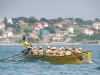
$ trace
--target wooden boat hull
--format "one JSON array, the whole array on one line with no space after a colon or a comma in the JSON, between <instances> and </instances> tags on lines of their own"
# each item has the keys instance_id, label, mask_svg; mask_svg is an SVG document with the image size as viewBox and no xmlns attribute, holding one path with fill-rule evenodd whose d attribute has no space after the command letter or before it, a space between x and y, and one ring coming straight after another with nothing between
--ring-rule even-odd
<instances>
[{"instance_id":1,"label":"wooden boat hull","mask_svg":"<svg viewBox=\"0 0 100 75\"><path fill-rule=\"evenodd\" d=\"M89 50L88 52L84 52L76 54L69 55L65 56L41 56L29 54L24 54L25 58L25 59L29 59L40 60L52 63L59 64L77 64L86 63L90 63L91 60L90 59L91 52Z\"/></svg>"}]
</instances>

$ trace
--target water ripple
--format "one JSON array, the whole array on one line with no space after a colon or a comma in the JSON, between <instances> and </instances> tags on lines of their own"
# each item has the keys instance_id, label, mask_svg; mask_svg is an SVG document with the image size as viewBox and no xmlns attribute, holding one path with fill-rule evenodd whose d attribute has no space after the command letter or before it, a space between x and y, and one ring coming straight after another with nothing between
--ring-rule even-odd
<instances>
[{"instance_id":1,"label":"water ripple","mask_svg":"<svg viewBox=\"0 0 100 75\"><path fill-rule=\"evenodd\" d=\"M91 55L91 61L92 59L94 63L88 64L81 64L77 65L73 64L66 64L62 65L56 64L52 64L47 62L41 61L26 60L16 61L18 62L12 61L8 62L7 60L6 62L4 61L1 62L0 60L0 75L99 75L100 73L100 60L99 62L100 54L100 46L98 45L78 45L78 47L82 47L83 51L88 51L88 50L92 52ZM17 54L20 53L21 50L25 48L22 46L0 46L0 59L3 59ZM68 47L73 47L70 45L68 45ZM43 46L44 48L46 47L44 46ZM57 47L59 47L58 45Z\"/></svg>"}]
</instances>

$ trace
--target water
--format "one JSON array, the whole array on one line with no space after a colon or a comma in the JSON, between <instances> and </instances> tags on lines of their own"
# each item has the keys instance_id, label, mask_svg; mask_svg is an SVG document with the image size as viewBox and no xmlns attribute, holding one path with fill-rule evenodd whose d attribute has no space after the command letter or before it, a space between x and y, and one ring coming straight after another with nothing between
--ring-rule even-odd
<instances>
[{"instance_id":1,"label":"water","mask_svg":"<svg viewBox=\"0 0 100 75\"><path fill-rule=\"evenodd\" d=\"M94 62L90 64L82 64L78 65L74 64L67 64L61 65L57 64L53 64L41 61L37 61L31 60L33 61L29 60L25 61L24 60L18 61L0 61L0 75L100 75L100 45L77 45L77 46L82 48L84 52L85 51L90 51L92 52L91 56L91 60ZM0 46L0 60L3 59L7 58L20 53L20 51L24 49L24 46ZM68 47L72 47L72 45L68 45ZM45 45L42 47L44 48L47 46ZM57 47L60 47L60 45L57 45ZM39 47L39 45L36 46Z\"/></svg>"}]
</instances>

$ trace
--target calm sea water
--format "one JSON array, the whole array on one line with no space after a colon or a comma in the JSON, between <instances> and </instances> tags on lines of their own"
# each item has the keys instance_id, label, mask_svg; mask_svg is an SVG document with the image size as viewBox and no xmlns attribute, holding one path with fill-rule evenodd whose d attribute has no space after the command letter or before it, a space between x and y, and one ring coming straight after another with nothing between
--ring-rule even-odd
<instances>
[{"instance_id":1,"label":"calm sea water","mask_svg":"<svg viewBox=\"0 0 100 75\"><path fill-rule=\"evenodd\" d=\"M29 61L31 60L23 61L25 60L17 61L0 61L0 75L100 75L100 45L77 45L77 46L82 48L84 52L85 51L90 51L92 52L91 56L91 60L94 62L90 64L78 64L80 65L72 64L65 64L63 65L53 64L41 61L33 61L35 60ZM19 54L21 50L22 50L26 47L22 46L0 46L0 60L5 59L5 58L10 57L14 55ZM61 45L50 45L52 46L61 47ZM42 45L45 50L46 45ZM68 47L72 47L72 45L68 45ZM39 47L39 45L36 46Z\"/></svg>"}]
</instances>

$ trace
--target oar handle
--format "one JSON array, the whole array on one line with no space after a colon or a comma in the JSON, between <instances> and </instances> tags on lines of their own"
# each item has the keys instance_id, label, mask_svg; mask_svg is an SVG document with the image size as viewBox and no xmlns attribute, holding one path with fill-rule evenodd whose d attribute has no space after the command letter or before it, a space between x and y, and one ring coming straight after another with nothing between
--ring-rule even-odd
<instances>
[{"instance_id":1,"label":"oar handle","mask_svg":"<svg viewBox=\"0 0 100 75\"><path fill-rule=\"evenodd\" d=\"M32 43L30 41L30 45L32 48Z\"/></svg>"},{"instance_id":2,"label":"oar handle","mask_svg":"<svg viewBox=\"0 0 100 75\"><path fill-rule=\"evenodd\" d=\"M32 43L28 40L29 44L30 42L30 47L32 47Z\"/></svg>"}]
</instances>

